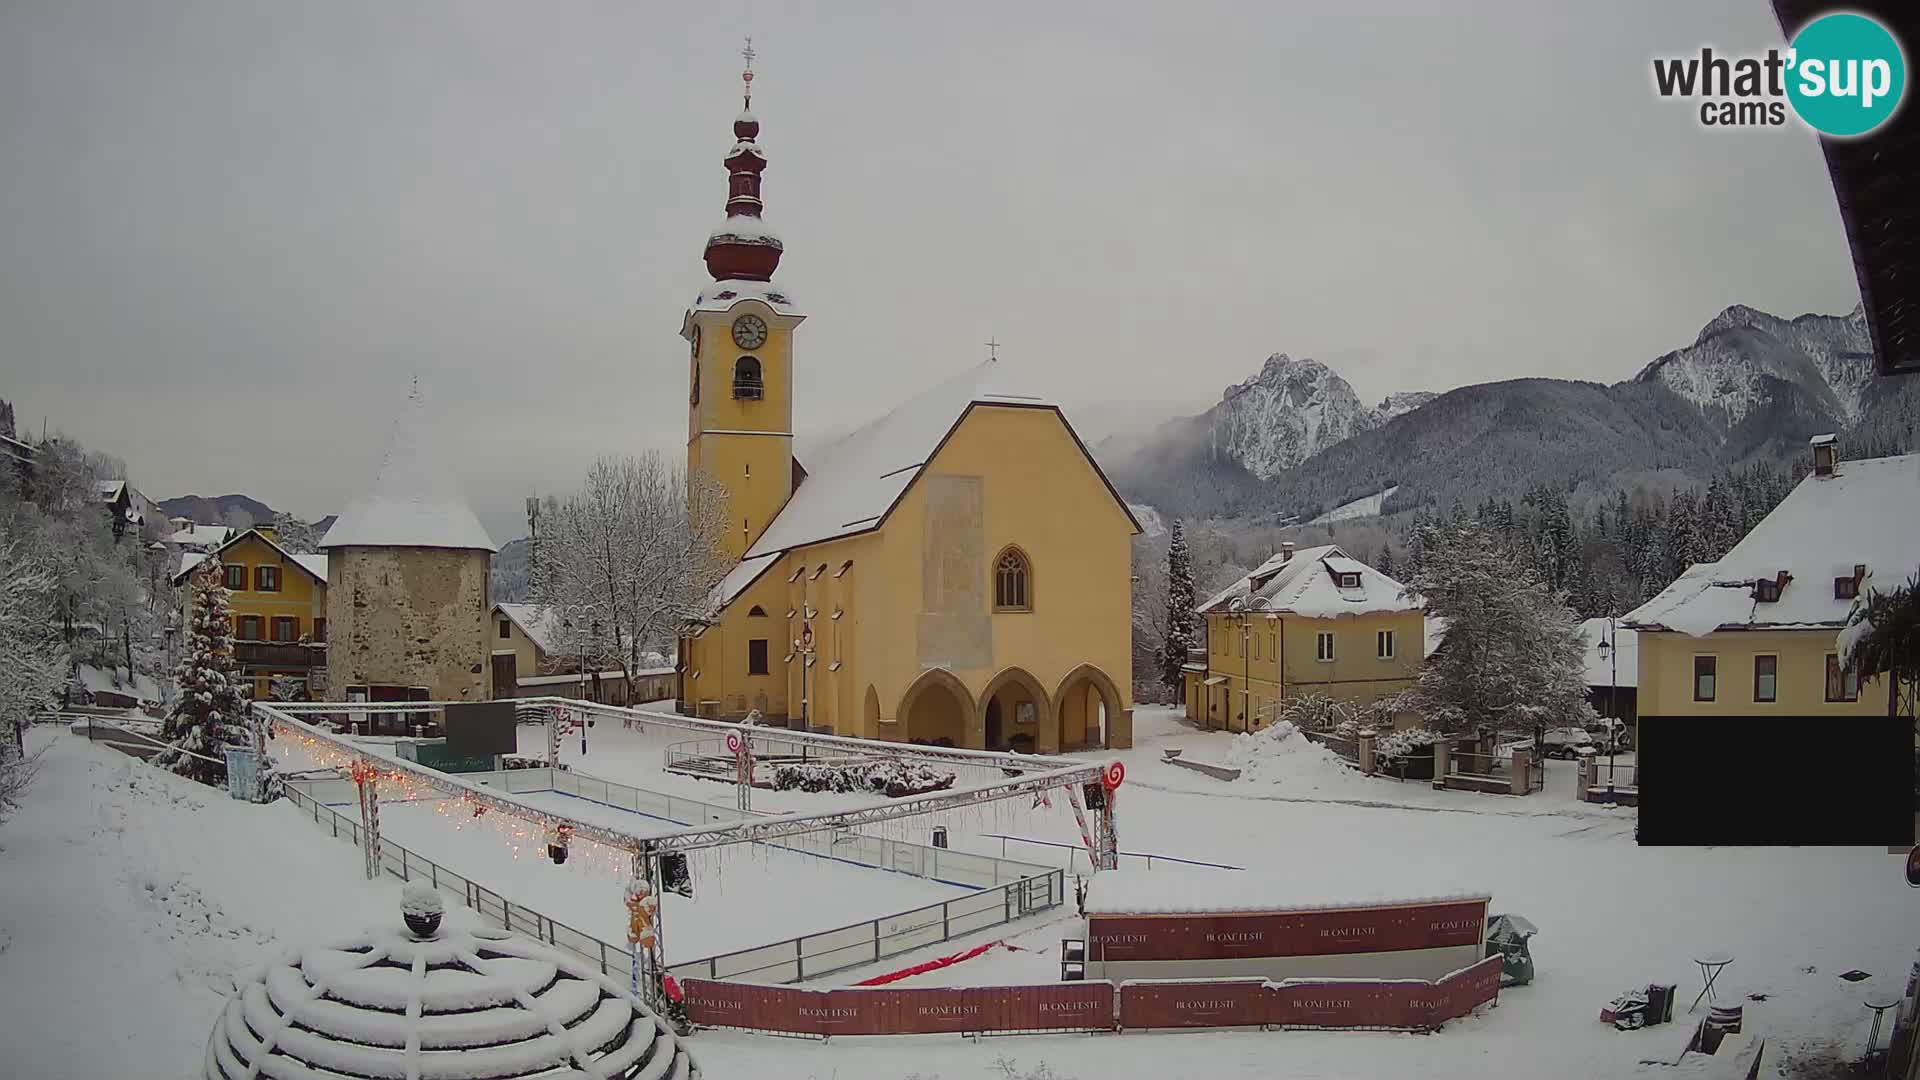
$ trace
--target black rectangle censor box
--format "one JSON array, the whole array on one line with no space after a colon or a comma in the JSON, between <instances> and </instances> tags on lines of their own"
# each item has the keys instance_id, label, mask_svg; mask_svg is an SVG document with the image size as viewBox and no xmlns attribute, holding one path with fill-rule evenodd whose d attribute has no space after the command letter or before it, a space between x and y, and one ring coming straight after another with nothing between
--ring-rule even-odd
<instances>
[{"instance_id":1,"label":"black rectangle censor box","mask_svg":"<svg viewBox=\"0 0 1920 1080\"><path fill-rule=\"evenodd\" d=\"M1668 717L1642 715L1636 749L1639 807L1638 841L1643 845L1762 846L1901 846L1915 843L1915 748L1913 723L1905 717Z\"/></svg>"},{"instance_id":2,"label":"black rectangle censor box","mask_svg":"<svg viewBox=\"0 0 1920 1080\"><path fill-rule=\"evenodd\" d=\"M514 701L496 701L492 702L456 703L445 706L445 732L448 756L456 759L489 757L517 753L517 727Z\"/></svg>"}]
</instances>

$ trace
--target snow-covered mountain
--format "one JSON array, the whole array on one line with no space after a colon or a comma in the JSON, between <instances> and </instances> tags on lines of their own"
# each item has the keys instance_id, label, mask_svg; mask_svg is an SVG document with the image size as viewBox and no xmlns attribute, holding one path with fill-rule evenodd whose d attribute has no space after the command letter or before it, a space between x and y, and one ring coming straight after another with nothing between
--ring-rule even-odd
<instances>
[{"instance_id":1,"label":"snow-covered mountain","mask_svg":"<svg viewBox=\"0 0 1920 1080\"><path fill-rule=\"evenodd\" d=\"M1844 316L1808 314L1789 320L1736 304L1708 321L1693 344L1656 358L1634 377L1636 382L1662 384L1701 407L1709 416L1733 429L1755 413L1790 405L1842 426L1858 421L1865 410L1867 391L1874 379L1868 330L1861 307Z\"/></svg>"},{"instance_id":2,"label":"snow-covered mountain","mask_svg":"<svg viewBox=\"0 0 1920 1080\"><path fill-rule=\"evenodd\" d=\"M1421 407L1440 396L1434 392L1422 391L1390 393L1373 411L1372 422L1367 426L1377 426Z\"/></svg>"},{"instance_id":3,"label":"snow-covered mountain","mask_svg":"<svg viewBox=\"0 0 1920 1080\"><path fill-rule=\"evenodd\" d=\"M1325 365L1313 359L1292 359L1282 352L1271 355L1256 376L1226 389L1220 402L1205 414L1216 451L1263 480L1372 425L1372 410L1364 406L1350 384Z\"/></svg>"}]
</instances>

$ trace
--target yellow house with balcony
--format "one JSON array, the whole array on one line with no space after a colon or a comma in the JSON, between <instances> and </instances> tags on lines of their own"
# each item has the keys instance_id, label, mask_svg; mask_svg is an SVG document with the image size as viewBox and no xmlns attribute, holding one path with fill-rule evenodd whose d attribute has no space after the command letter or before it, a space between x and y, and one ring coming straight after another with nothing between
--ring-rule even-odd
<instances>
[{"instance_id":1,"label":"yellow house with balcony","mask_svg":"<svg viewBox=\"0 0 1920 1080\"><path fill-rule=\"evenodd\" d=\"M772 278L784 246L761 218L759 121L744 111L735 123L726 222L709 237L704 259L712 281L686 313L680 330L689 348L688 468L725 492L728 522L723 545L737 563L714 593L712 616L680 641L677 707L685 713L735 719L755 709L773 723L869 738L1035 752L1131 744L1131 540L1139 527L1055 402L1021 391L996 359L951 377L836 443L803 467L792 450L795 334L805 317Z\"/></svg>"},{"instance_id":2,"label":"yellow house with balcony","mask_svg":"<svg viewBox=\"0 0 1920 1080\"><path fill-rule=\"evenodd\" d=\"M1197 608L1206 625L1205 663L1189 663L1184 670L1184 700L1189 721L1208 729L1257 730L1271 722L1287 697L1311 692L1363 707L1407 689L1417 674L1426 652L1426 617L1420 602L1404 597L1402 584L1331 545L1298 550L1286 543L1280 552Z\"/></svg>"},{"instance_id":3,"label":"yellow house with balcony","mask_svg":"<svg viewBox=\"0 0 1920 1080\"><path fill-rule=\"evenodd\" d=\"M327 555L292 553L282 548L272 527L258 526L235 534L209 553L184 552L173 582L178 587L204 559L215 559L223 565L233 624L234 648L248 691L258 700L269 699L274 678L298 680L310 696L318 696L325 679L327 627ZM186 596L184 619L191 618L191 596Z\"/></svg>"},{"instance_id":4,"label":"yellow house with balcony","mask_svg":"<svg viewBox=\"0 0 1920 1080\"><path fill-rule=\"evenodd\" d=\"M1625 617L1620 625L1638 631L1639 717L1836 717L1889 715L1889 682L1882 676L1862 682L1842 659L1838 638L1857 599L1873 587L1896 588L1920 565L1920 454L1842 462L1832 435L1813 440L1814 468L1778 506L1717 562L1694 565L1663 591Z\"/></svg>"}]
</instances>

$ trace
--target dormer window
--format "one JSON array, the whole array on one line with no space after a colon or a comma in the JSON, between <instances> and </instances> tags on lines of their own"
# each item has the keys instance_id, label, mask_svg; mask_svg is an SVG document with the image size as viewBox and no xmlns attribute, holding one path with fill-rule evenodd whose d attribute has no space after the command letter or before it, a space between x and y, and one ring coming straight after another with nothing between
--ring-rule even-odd
<instances>
[{"instance_id":1,"label":"dormer window","mask_svg":"<svg viewBox=\"0 0 1920 1080\"><path fill-rule=\"evenodd\" d=\"M1356 573L1339 573L1337 576L1337 586L1344 589L1360 587L1360 575Z\"/></svg>"},{"instance_id":2,"label":"dormer window","mask_svg":"<svg viewBox=\"0 0 1920 1080\"><path fill-rule=\"evenodd\" d=\"M1852 576L1838 577L1834 578L1834 599L1847 600L1856 599L1859 595L1860 586L1864 579L1866 572L1866 567L1862 564L1856 564Z\"/></svg>"},{"instance_id":3,"label":"dormer window","mask_svg":"<svg viewBox=\"0 0 1920 1080\"><path fill-rule=\"evenodd\" d=\"M1833 475L1837 464L1837 440L1834 434L1815 435L1810 441L1813 464L1813 472L1816 477L1826 478Z\"/></svg>"},{"instance_id":4,"label":"dormer window","mask_svg":"<svg viewBox=\"0 0 1920 1080\"><path fill-rule=\"evenodd\" d=\"M1785 584L1791 580L1791 575L1782 570L1774 579L1759 579L1754 582L1753 600L1762 603L1771 603L1779 601Z\"/></svg>"}]
</instances>

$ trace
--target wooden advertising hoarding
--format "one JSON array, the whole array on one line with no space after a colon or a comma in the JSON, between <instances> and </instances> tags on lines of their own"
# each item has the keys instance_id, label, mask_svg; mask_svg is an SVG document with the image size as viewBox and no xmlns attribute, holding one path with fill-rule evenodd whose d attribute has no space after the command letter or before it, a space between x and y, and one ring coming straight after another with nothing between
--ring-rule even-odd
<instances>
[{"instance_id":1,"label":"wooden advertising hoarding","mask_svg":"<svg viewBox=\"0 0 1920 1080\"><path fill-rule=\"evenodd\" d=\"M1158 960L1220 960L1253 957L1288 957L1402 951L1481 945L1489 900L1485 899L1401 904L1321 910L1157 915L1089 915L1089 959L1096 962Z\"/></svg>"}]
</instances>

